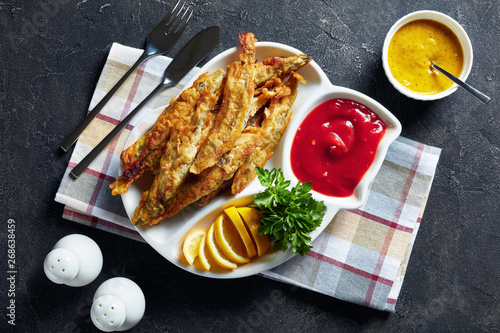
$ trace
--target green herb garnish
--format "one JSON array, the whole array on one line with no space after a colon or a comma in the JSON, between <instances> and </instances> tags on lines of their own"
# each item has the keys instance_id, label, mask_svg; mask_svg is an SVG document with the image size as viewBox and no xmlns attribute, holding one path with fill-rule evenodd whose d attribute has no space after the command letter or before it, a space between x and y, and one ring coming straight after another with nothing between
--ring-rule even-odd
<instances>
[{"instance_id":1,"label":"green herb garnish","mask_svg":"<svg viewBox=\"0 0 500 333\"><path fill-rule=\"evenodd\" d=\"M258 167L256 169L260 183L268 189L256 195L253 206L262 214L261 221L262 225L259 229L259 234L265 234L270 235L274 249L279 249L286 252L291 242L293 252L305 256L312 247L310 232L314 230L321 224L324 214L325 206L323 201L316 201L310 192L312 188L311 182L304 183L298 182L296 186L289 190L290 181L286 180L281 170L277 169L268 170Z\"/></svg>"}]
</instances>

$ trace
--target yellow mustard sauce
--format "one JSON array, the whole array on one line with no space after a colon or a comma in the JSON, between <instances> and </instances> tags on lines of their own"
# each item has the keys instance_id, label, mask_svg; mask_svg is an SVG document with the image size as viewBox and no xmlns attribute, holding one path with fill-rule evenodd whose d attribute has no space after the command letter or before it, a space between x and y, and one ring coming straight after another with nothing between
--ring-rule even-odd
<instances>
[{"instance_id":1,"label":"yellow mustard sauce","mask_svg":"<svg viewBox=\"0 0 500 333\"><path fill-rule=\"evenodd\" d=\"M431 61L458 77L462 71L464 58L462 46L457 36L446 25L433 20L423 19L410 22L401 27L394 35L390 42L388 52L388 62L391 72L395 79L411 91L423 94L433 94L441 92L453 85L452 81L436 70L431 69Z\"/></svg>"}]
</instances>

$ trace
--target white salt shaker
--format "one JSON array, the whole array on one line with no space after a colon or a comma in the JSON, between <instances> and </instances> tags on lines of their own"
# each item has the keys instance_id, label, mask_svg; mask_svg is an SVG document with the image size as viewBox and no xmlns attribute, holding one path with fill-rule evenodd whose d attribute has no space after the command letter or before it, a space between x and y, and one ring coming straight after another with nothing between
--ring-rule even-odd
<instances>
[{"instance_id":1,"label":"white salt shaker","mask_svg":"<svg viewBox=\"0 0 500 333\"><path fill-rule=\"evenodd\" d=\"M44 271L48 278L55 283L60 284L65 284L69 286L76 287L84 286L94 281L101 271L103 263L103 259L101 251L98 245L89 237L79 234L72 234L62 238L54 245L53 249L46 257L44 261Z\"/></svg>"},{"instance_id":2,"label":"white salt shaker","mask_svg":"<svg viewBox=\"0 0 500 333\"><path fill-rule=\"evenodd\" d=\"M105 332L122 331L130 329L138 323L143 317L145 310L145 298L143 292L137 284L129 279L121 277L116 277L108 280L101 284L95 293L90 313L92 321L96 327Z\"/></svg>"}]
</instances>

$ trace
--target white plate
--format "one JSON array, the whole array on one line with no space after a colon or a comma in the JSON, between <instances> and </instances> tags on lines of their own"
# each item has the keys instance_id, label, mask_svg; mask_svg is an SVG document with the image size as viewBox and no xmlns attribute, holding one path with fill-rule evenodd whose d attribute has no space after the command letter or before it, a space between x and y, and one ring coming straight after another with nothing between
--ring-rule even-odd
<instances>
[{"instance_id":1,"label":"white plate","mask_svg":"<svg viewBox=\"0 0 500 333\"><path fill-rule=\"evenodd\" d=\"M333 98L346 98L355 100L367 106L381 117L387 126L387 131L380 144L374 162L350 198L332 198L313 192L314 198L325 201L326 209L322 224L311 235L312 239L316 238L326 227L341 208L353 209L362 205L366 199L369 185L378 171L384 159L388 147L400 134L401 126L398 120L384 107L372 99L356 91L332 85L320 67L314 61L298 71L307 81L306 85L301 84L294 106L294 116L270 160L266 164L266 169L281 168L287 179L291 180L293 185L298 181L290 169L290 149L294 134L306 114L323 101ZM214 199L209 205L201 208L194 204L186 208L177 215L153 227L135 227L141 236L157 251L172 263L187 271L207 277L229 279L253 275L273 268L294 256L293 251L269 253L232 271L216 272L207 272L188 265L181 259L182 255L181 249L184 235L193 228L203 227L207 230L210 225L225 208L233 205L240 206L251 203L254 195L263 189L256 178L243 192L235 196L223 194ZM140 200L142 192L148 189L153 177L143 177L132 184L128 192L121 196L128 215L131 218ZM289 46L270 42L258 42L256 45L258 61L274 56L288 56L301 53L300 51ZM240 53L239 47L235 47L220 54L206 64L198 73L211 72L223 68L237 59ZM133 130L125 145L125 149L132 144L150 128L164 108L160 108L144 118ZM185 86L190 87L196 76Z\"/></svg>"}]
</instances>

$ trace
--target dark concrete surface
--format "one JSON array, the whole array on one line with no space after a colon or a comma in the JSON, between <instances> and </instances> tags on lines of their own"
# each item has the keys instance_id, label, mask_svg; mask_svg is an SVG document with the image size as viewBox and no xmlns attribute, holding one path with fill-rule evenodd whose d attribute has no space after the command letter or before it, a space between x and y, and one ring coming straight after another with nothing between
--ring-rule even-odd
<instances>
[{"instance_id":1,"label":"dark concrete surface","mask_svg":"<svg viewBox=\"0 0 500 333\"><path fill-rule=\"evenodd\" d=\"M261 40L285 43L302 50L316 60L333 83L355 89L374 98L394 113L403 124L403 136L443 149L436 176L395 313L391 314L362 307L259 277L226 281L210 280L191 275L171 265L147 245L61 219L63 206L53 200L70 155L60 153L57 148L83 118L112 41L142 48L145 37L172 4L173 0L114 1L79 0L0 0L0 127L2 170L0 176L1 216L0 245L0 332L8 331L7 235L8 219L15 221L17 279L15 284L16 326L19 332L83 332L96 331L88 316L91 300L97 285L114 276L132 277L142 288L147 298L147 311L134 332L254 331L299 332L500 332L500 231L500 144L499 127L500 2L483 0L416 1L352 0L263 1L233 0L191 1L196 12L180 42L168 55L175 55L181 45L202 28L214 25L221 26L221 42L209 57L237 44L236 33L251 31ZM381 60L381 49L386 32L397 19L410 12L423 9L438 10L455 18L467 31L474 47L474 63L468 82L494 99L486 107L462 90L440 101L424 103L408 99L397 92L384 76ZM87 287L73 288L52 284L42 271L43 259L58 239L70 233L84 233L100 244L104 257L104 267L97 280ZM281 295L279 304L270 302L272 292ZM266 303L270 310L263 315L258 309Z\"/></svg>"}]
</instances>

